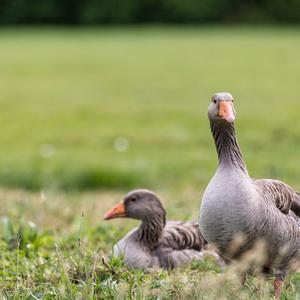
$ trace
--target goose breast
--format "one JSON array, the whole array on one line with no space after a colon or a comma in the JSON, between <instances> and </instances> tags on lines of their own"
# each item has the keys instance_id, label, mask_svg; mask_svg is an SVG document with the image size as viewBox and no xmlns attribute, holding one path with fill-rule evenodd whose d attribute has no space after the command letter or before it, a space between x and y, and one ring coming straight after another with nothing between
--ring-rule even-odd
<instances>
[{"instance_id":1,"label":"goose breast","mask_svg":"<svg viewBox=\"0 0 300 300\"><path fill-rule=\"evenodd\" d=\"M259 208L255 200L256 192L249 192L249 188L250 182L229 172L222 173L218 173L214 176L206 189L202 200L199 221L200 230L206 240L210 243L217 245L221 249L226 248L238 234L249 234L253 229L253 224L255 224ZM225 181L227 185L223 185Z\"/></svg>"},{"instance_id":2,"label":"goose breast","mask_svg":"<svg viewBox=\"0 0 300 300\"><path fill-rule=\"evenodd\" d=\"M113 247L113 256L120 256L124 258L125 264L134 268L140 269L144 269L152 267L159 267L159 259L155 256L147 249L138 241L136 240L136 236L138 228L134 228Z\"/></svg>"}]
</instances>

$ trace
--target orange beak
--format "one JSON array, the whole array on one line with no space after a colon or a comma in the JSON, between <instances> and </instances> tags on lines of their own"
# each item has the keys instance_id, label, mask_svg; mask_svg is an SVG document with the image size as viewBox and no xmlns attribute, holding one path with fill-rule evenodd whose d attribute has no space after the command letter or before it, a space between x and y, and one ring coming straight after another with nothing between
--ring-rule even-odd
<instances>
[{"instance_id":1,"label":"orange beak","mask_svg":"<svg viewBox=\"0 0 300 300\"><path fill-rule=\"evenodd\" d=\"M107 212L105 214L103 218L105 219L103 220L107 220L120 217L126 217L125 208L124 203L122 202L116 205L111 209Z\"/></svg>"},{"instance_id":2,"label":"orange beak","mask_svg":"<svg viewBox=\"0 0 300 300\"><path fill-rule=\"evenodd\" d=\"M235 117L234 110L232 102L225 101L221 101L220 103L218 116L222 118L227 121L227 122L232 123L235 121Z\"/></svg>"}]
</instances>

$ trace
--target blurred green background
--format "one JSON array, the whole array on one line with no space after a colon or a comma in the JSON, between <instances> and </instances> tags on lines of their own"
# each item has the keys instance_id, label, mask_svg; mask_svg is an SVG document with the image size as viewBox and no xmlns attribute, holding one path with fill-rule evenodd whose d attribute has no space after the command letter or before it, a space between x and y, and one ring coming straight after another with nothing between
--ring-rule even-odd
<instances>
[{"instance_id":1,"label":"blurred green background","mask_svg":"<svg viewBox=\"0 0 300 300\"><path fill-rule=\"evenodd\" d=\"M251 173L258 177L278 177L297 185L300 178L298 170L299 128L297 122L299 67L300 40L299 36L300 0L277 1L197 0L180 1L176 0L74 0L2 0L0 7L0 101L1 105L0 120L0 185L34 190L47 189L55 190L124 189L143 186L149 188L196 187L202 191L215 170L216 158L206 116L207 105L212 94L218 91L229 91L234 95L239 116L237 124L242 148L246 156ZM68 27L55 27L55 25L68 25Z\"/></svg>"},{"instance_id":2,"label":"blurred green background","mask_svg":"<svg viewBox=\"0 0 300 300\"><path fill-rule=\"evenodd\" d=\"M283 179L300 188L299 155L300 145L299 100L300 54L300 28L284 27L156 27L89 29L39 29L3 28L0 32L0 101L1 105L0 118L0 185L37 190L46 188L72 190L103 188L126 189L143 186L158 189L163 186L167 188L192 186L202 191L215 171L217 160L206 114L211 95L219 91L230 91L234 96L238 115L237 126L239 140L251 173L255 177L274 177Z\"/></svg>"}]
</instances>

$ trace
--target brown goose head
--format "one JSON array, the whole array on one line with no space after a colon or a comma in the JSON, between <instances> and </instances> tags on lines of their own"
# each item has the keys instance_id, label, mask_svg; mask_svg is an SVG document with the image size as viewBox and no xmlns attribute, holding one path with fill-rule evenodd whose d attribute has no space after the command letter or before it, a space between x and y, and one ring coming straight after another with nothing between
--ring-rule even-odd
<instances>
[{"instance_id":1,"label":"brown goose head","mask_svg":"<svg viewBox=\"0 0 300 300\"><path fill-rule=\"evenodd\" d=\"M116 205L104 215L104 220L107 220L115 218L119 218L123 217L136 219L144 221L150 220L154 218L157 219L157 218L162 219L165 224L165 211L160 201L156 195L152 192L148 190L142 189L134 190L128 193L120 203Z\"/></svg>"},{"instance_id":2,"label":"brown goose head","mask_svg":"<svg viewBox=\"0 0 300 300\"><path fill-rule=\"evenodd\" d=\"M227 124L232 124L235 120L236 115L233 103L233 98L231 94L226 92L220 92L222 93L217 93L213 95L211 103L208 110L208 114L209 118L212 123L219 123L219 122Z\"/></svg>"}]
</instances>

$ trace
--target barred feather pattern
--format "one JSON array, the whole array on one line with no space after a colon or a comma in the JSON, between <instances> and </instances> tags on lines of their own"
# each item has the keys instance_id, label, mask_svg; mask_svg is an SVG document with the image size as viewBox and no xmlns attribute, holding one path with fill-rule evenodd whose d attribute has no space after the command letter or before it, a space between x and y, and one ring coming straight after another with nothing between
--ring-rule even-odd
<instances>
[{"instance_id":1,"label":"barred feather pattern","mask_svg":"<svg viewBox=\"0 0 300 300\"><path fill-rule=\"evenodd\" d=\"M157 219L154 214L150 220L142 223L140 227L137 230L136 235L136 239L145 251L152 252L155 257L154 261L157 261L160 267L167 268L174 268L188 263L194 260L202 260L204 247L207 243L201 234L197 222L168 221L165 226L163 222L164 221Z\"/></svg>"},{"instance_id":2,"label":"barred feather pattern","mask_svg":"<svg viewBox=\"0 0 300 300\"><path fill-rule=\"evenodd\" d=\"M190 249L194 249L200 252L207 243L204 239L200 232L197 222L188 222L172 221L168 221L163 233L160 243L162 247L170 248L175 250Z\"/></svg>"},{"instance_id":3,"label":"barred feather pattern","mask_svg":"<svg viewBox=\"0 0 300 300\"><path fill-rule=\"evenodd\" d=\"M181 266L194 260L202 260L204 256L212 254L216 259L219 263L221 260L217 253L214 252L210 253L204 249L207 244L200 232L197 222L191 222L169 221L166 225L158 247L155 249L155 253L157 256L161 267L166 268L172 268Z\"/></svg>"},{"instance_id":4,"label":"barred feather pattern","mask_svg":"<svg viewBox=\"0 0 300 300\"><path fill-rule=\"evenodd\" d=\"M262 179L260 180L253 180L253 182L256 186L258 191L262 193L265 198L269 198L276 206L281 212L285 214L289 214L291 209L298 216L300 212L300 198L299 193L292 188L286 184L278 180L266 179Z\"/></svg>"}]
</instances>

